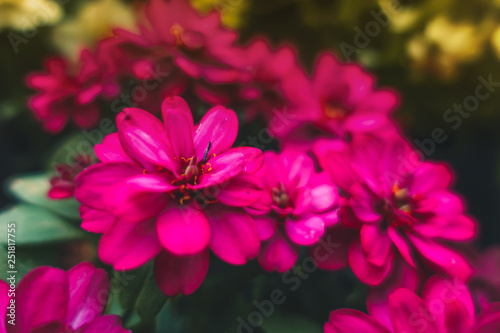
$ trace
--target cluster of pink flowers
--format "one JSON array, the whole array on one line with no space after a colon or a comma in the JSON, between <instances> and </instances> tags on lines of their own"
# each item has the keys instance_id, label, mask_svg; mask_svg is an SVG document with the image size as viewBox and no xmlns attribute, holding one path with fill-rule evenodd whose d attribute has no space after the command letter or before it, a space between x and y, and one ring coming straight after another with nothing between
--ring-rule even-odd
<instances>
[{"instance_id":1,"label":"cluster of pink flowers","mask_svg":"<svg viewBox=\"0 0 500 333\"><path fill-rule=\"evenodd\" d=\"M80 72L75 74L59 60L48 61L48 73L29 76L29 85L42 91L29 102L36 114L53 133L61 130L70 114L78 127L85 128L97 124L99 97L108 98L123 94L127 82L157 80L153 88L133 89L126 108L117 115L118 133L109 134L94 150L100 162L85 169L75 179L75 196L81 203L82 228L101 235L99 253L101 260L119 270L134 269L153 259L157 284L166 295L190 294L200 287L208 271L210 251L229 264L242 265L255 258L266 271L285 272L294 266L301 247L308 247L312 257L322 242L334 240L338 246L316 262L319 268L333 270L349 266L359 280L370 286L368 305L371 317L353 310L335 310L324 332L353 332L364 326L364 332L416 332L411 315L413 311L430 332L487 332L488 325L498 325L498 305L483 301L483 314L476 316L470 293L464 285L474 273L469 260L460 249L477 236L477 223L465 213L464 201L450 189L453 173L445 164L426 161L400 133L390 116L398 104L398 96L391 90L376 89L373 77L356 64L341 64L333 54L325 52L319 56L311 77L300 67L295 49L286 45L274 50L264 38L258 38L243 46L235 44L237 33L222 27L217 12L202 16L194 11L185 0L150 0L139 34L117 29L114 38L102 41L94 54L83 51ZM260 114L267 122L270 133L279 140L281 151L277 152L242 146L233 148L238 132L238 116L221 104L240 112L247 121ZM445 300L443 311L428 318L419 312L421 308L432 312L433 299L441 294L450 282L457 283L464 291L451 301ZM276 114L287 112L287 126L273 126ZM196 126L193 119L193 109L209 109ZM62 192L67 196L73 191L72 177ZM416 295L424 287L421 299ZM156 117L160 110L163 122Z\"/></svg>"}]
</instances>

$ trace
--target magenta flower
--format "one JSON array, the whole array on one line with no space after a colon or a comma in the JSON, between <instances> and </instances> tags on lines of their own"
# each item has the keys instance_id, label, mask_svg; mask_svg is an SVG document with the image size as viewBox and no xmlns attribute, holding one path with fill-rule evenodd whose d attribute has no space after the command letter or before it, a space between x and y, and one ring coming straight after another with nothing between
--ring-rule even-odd
<instances>
[{"instance_id":1,"label":"magenta flower","mask_svg":"<svg viewBox=\"0 0 500 333\"><path fill-rule=\"evenodd\" d=\"M66 272L60 269L44 266L34 269L23 278L15 290L15 295L9 291L10 285L4 281L0 281L0 300L2 312L0 317L4 320L0 321L0 332L19 333L64 333L68 332L89 333L100 333L104 332L119 333L132 332L121 327L121 318L114 315L101 315L106 307L110 289L109 279L105 271L101 269L97 269L89 263L81 263ZM11 310L7 308L13 300L15 304L15 316L9 316Z\"/></svg>"},{"instance_id":2,"label":"magenta flower","mask_svg":"<svg viewBox=\"0 0 500 333\"><path fill-rule=\"evenodd\" d=\"M101 54L91 54L87 49L81 53L81 67L77 68L61 58L51 58L45 63L48 73L30 74L27 78L27 83L29 87L40 91L40 93L32 97L29 102L29 106L34 112L36 117L44 123L44 128L48 131L54 133L61 132L71 116L76 127L87 129L92 127L98 123L100 116L99 106L95 102L99 95L106 99L116 96L119 88L115 84L113 75L107 72L100 59Z\"/></svg>"},{"instance_id":3,"label":"magenta flower","mask_svg":"<svg viewBox=\"0 0 500 333\"><path fill-rule=\"evenodd\" d=\"M56 167L57 175L51 178L50 181L51 187L47 194L49 198L56 200L69 198L74 196L74 192L75 188L74 180L77 175L86 168L95 163L90 155L78 155L75 159L75 163L71 165L65 164L58 164Z\"/></svg>"},{"instance_id":4,"label":"magenta flower","mask_svg":"<svg viewBox=\"0 0 500 333\"><path fill-rule=\"evenodd\" d=\"M412 333L422 332L435 333L487 333L500 331L500 303L491 304L489 308L476 316L472 297L466 286L458 280L450 280L437 276L433 276L427 282L422 294L422 298L418 297L413 291L403 288L399 288L389 295L387 306L378 310L376 314L368 315L357 310L342 309L331 312L329 320L324 327L324 333L347 333L356 332L379 333L405 332Z\"/></svg>"},{"instance_id":5,"label":"magenta flower","mask_svg":"<svg viewBox=\"0 0 500 333\"><path fill-rule=\"evenodd\" d=\"M249 210L260 216L254 217L258 227L261 240L265 241L258 259L262 267L269 271L283 272L291 268L297 259L299 245L311 245L317 242L324 233L326 227L338 223L336 207L338 196L336 188L330 181L327 174L316 172L313 160L307 155L291 151L284 151L278 154L274 152L265 152L264 157L264 166L256 173L261 177L264 189L263 195L257 205Z\"/></svg>"},{"instance_id":6,"label":"magenta flower","mask_svg":"<svg viewBox=\"0 0 500 333\"><path fill-rule=\"evenodd\" d=\"M208 267L208 247L223 260L238 266L258 255L260 242L256 225L243 208L256 202L262 194L259 180L253 173L262 166L263 157L260 150L247 147L232 148L238 129L238 121L234 112L219 106L213 108L204 116L199 125L194 126L191 112L185 101L178 97L170 97L165 100L162 106L164 124L148 112L138 109L126 109L117 116L118 133L107 136L102 144L96 146L95 151L102 163L89 167L76 178L76 198L83 203L81 211L84 220L82 226L87 230L103 234L99 247L100 258L118 270L135 269L154 257L156 279L161 289L169 296L181 292L187 295L197 289L205 277Z\"/></svg>"},{"instance_id":7,"label":"magenta flower","mask_svg":"<svg viewBox=\"0 0 500 333\"><path fill-rule=\"evenodd\" d=\"M136 34L120 29L115 30L116 38L104 41L115 55L113 62L121 63L119 70L127 69L136 78L142 80L150 80L154 82L144 85L148 91L148 97L144 98L141 94L131 95L131 102L154 112L165 97L184 94L187 89L212 105L219 104L226 104L230 97L225 90L211 83L231 82L237 79L240 72L223 61L227 58L234 58L236 50L233 45L237 38L237 33L222 27L220 13L213 11L206 15L202 15L192 8L188 0L151 0L145 7L145 22L139 27L140 33Z\"/></svg>"},{"instance_id":8,"label":"magenta flower","mask_svg":"<svg viewBox=\"0 0 500 333\"><path fill-rule=\"evenodd\" d=\"M278 137L294 141L310 140L315 135L322 132L331 137L342 137L347 133L370 132L378 131L383 132L394 129L390 118L390 114L398 104L398 100L394 92L387 90L375 90L373 77L362 70L360 66L353 64L341 64L332 53L323 53L318 57L311 80L299 67L282 82L282 92L288 103L288 111L294 116L289 126L273 130ZM310 127L316 129L311 132Z\"/></svg>"},{"instance_id":9,"label":"magenta flower","mask_svg":"<svg viewBox=\"0 0 500 333\"><path fill-rule=\"evenodd\" d=\"M448 242L465 241L471 240L476 234L476 224L472 219L465 215L462 200L448 189L452 181L452 174L446 165L419 161L417 156L403 140L395 138L390 142L364 139L352 142L347 154L341 150L332 150L320 157L320 162L343 191L345 204L339 213L341 222L351 227L359 226L360 230L359 236L352 241L349 248L348 257L351 268L361 281L370 285L379 285L388 275L392 268L394 260L402 258L413 268L419 268L423 262L429 267L466 281L471 274L471 267L465 258L447 245Z\"/></svg>"}]
</instances>

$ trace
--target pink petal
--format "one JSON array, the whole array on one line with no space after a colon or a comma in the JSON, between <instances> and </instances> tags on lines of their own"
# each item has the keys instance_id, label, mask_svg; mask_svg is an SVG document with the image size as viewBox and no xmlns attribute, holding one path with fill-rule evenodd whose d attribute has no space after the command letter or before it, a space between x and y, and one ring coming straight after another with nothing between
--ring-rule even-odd
<instances>
[{"instance_id":1,"label":"pink petal","mask_svg":"<svg viewBox=\"0 0 500 333\"><path fill-rule=\"evenodd\" d=\"M211 236L210 248L218 257L227 262L236 265L246 264L247 260L255 258L258 255L260 247L260 240L257 227L253 219L243 210L216 205L205 210L211 226Z\"/></svg>"},{"instance_id":2,"label":"pink petal","mask_svg":"<svg viewBox=\"0 0 500 333\"><path fill-rule=\"evenodd\" d=\"M425 212L429 211L434 213L434 214L446 216L454 216L458 215L462 213L464 209L463 204L461 198L454 194L448 191L442 190L438 191L434 191L425 196L423 200L417 204L417 211L426 213Z\"/></svg>"},{"instance_id":3,"label":"pink petal","mask_svg":"<svg viewBox=\"0 0 500 333\"><path fill-rule=\"evenodd\" d=\"M234 111L225 108L221 106L216 106L208 111L202 119L196 130L194 138L194 143L197 155L199 160L203 159L205 152L207 149L209 142L211 142L211 147L208 154L215 154L217 155L231 148L236 138L238 130L238 120Z\"/></svg>"},{"instance_id":4,"label":"pink petal","mask_svg":"<svg viewBox=\"0 0 500 333\"><path fill-rule=\"evenodd\" d=\"M356 332L371 333L391 333L386 328L379 323L373 318L364 313L357 310L349 309L341 309L330 312L329 321L325 324L324 333L352 333Z\"/></svg>"},{"instance_id":5,"label":"pink petal","mask_svg":"<svg viewBox=\"0 0 500 333\"><path fill-rule=\"evenodd\" d=\"M368 222L374 222L378 221L383 217L375 210L375 206L377 203L378 198L373 194L369 188L363 185L356 183L350 187L351 198L349 202L352 209L356 216L363 221Z\"/></svg>"},{"instance_id":6,"label":"pink petal","mask_svg":"<svg viewBox=\"0 0 500 333\"><path fill-rule=\"evenodd\" d=\"M156 281L160 289L168 296L174 296L180 293L187 295L193 293L202 283L207 273L209 264L209 256L208 251L204 251L192 256L176 256L164 251L155 259L154 268Z\"/></svg>"},{"instance_id":7,"label":"pink petal","mask_svg":"<svg viewBox=\"0 0 500 333\"><path fill-rule=\"evenodd\" d=\"M329 270L335 270L343 268L348 265L348 251L350 243L355 236L357 232L351 229L340 227L327 228L323 237L320 239L318 243L311 247L309 252L310 256L314 258L319 268Z\"/></svg>"},{"instance_id":8,"label":"pink petal","mask_svg":"<svg viewBox=\"0 0 500 333\"><path fill-rule=\"evenodd\" d=\"M469 332L472 324L472 320L475 316L475 307L470 293L465 284L457 279L445 279L439 276L432 276L426 283L422 295L422 297L427 307L433 315L437 326L441 332ZM453 329L449 327L454 324L448 321L452 318L456 324L461 324Z\"/></svg>"},{"instance_id":9,"label":"pink petal","mask_svg":"<svg viewBox=\"0 0 500 333\"><path fill-rule=\"evenodd\" d=\"M98 318L93 321L87 325L83 328L82 333L100 333L104 332L109 333L131 333L131 331L126 329L122 328L122 321L120 317L116 315L106 315Z\"/></svg>"},{"instance_id":10,"label":"pink petal","mask_svg":"<svg viewBox=\"0 0 500 333\"><path fill-rule=\"evenodd\" d=\"M400 288L405 288L415 292L419 283L416 271L404 261L397 257L393 265L394 267L390 277L383 283L379 286L369 289L366 300L366 302L368 313L389 329L393 331L389 308L388 295Z\"/></svg>"},{"instance_id":11,"label":"pink petal","mask_svg":"<svg viewBox=\"0 0 500 333\"><path fill-rule=\"evenodd\" d=\"M354 240L351 244L349 248L348 254L348 258L350 266L354 273L362 282L372 286L379 285L386 277L392 268L393 256L392 251L385 262L379 266L373 264L368 261L367 260L364 254L359 240Z\"/></svg>"},{"instance_id":12,"label":"pink petal","mask_svg":"<svg viewBox=\"0 0 500 333\"><path fill-rule=\"evenodd\" d=\"M423 195L435 190L443 190L447 189L450 185L452 181L452 173L450 169L447 165L443 164L439 164L426 162L420 164L413 174L413 179L409 191L412 195L418 194Z\"/></svg>"},{"instance_id":13,"label":"pink petal","mask_svg":"<svg viewBox=\"0 0 500 333\"><path fill-rule=\"evenodd\" d=\"M207 164L210 169L210 171L204 174L199 177L197 186L192 186L192 188L202 188L218 184L228 185L223 183L227 182L231 178L241 173L245 166L245 157L241 152L231 150L211 158Z\"/></svg>"},{"instance_id":14,"label":"pink petal","mask_svg":"<svg viewBox=\"0 0 500 333\"><path fill-rule=\"evenodd\" d=\"M453 217L439 216L434 216L420 223L414 225L414 230L425 237L436 238L455 241L465 241L473 239L477 234L477 223L469 217L461 214Z\"/></svg>"},{"instance_id":15,"label":"pink petal","mask_svg":"<svg viewBox=\"0 0 500 333\"><path fill-rule=\"evenodd\" d=\"M276 231L277 227L277 221L273 218L265 216L261 217L254 217L254 220L257 227L260 239L261 240L267 240L271 237L273 236Z\"/></svg>"},{"instance_id":16,"label":"pink petal","mask_svg":"<svg viewBox=\"0 0 500 333\"><path fill-rule=\"evenodd\" d=\"M285 223L285 229L289 238L295 243L299 245L311 245L317 242L321 236L323 236L325 229L325 225L323 219L315 215L311 215L307 216L300 217L296 220L287 219Z\"/></svg>"},{"instance_id":17,"label":"pink petal","mask_svg":"<svg viewBox=\"0 0 500 333\"><path fill-rule=\"evenodd\" d=\"M182 98L178 96L171 96L171 97L164 98L166 99L162 102L162 114L165 118L165 113L174 112L179 112L186 116L190 121L190 123L194 123L191 111L186 101Z\"/></svg>"},{"instance_id":18,"label":"pink petal","mask_svg":"<svg viewBox=\"0 0 500 333\"><path fill-rule=\"evenodd\" d=\"M276 233L273 237L264 244L258 257L258 261L263 268L267 271L276 271L282 273L292 268L298 257L298 246L292 244L280 233Z\"/></svg>"},{"instance_id":19,"label":"pink petal","mask_svg":"<svg viewBox=\"0 0 500 333\"><path fill-rule=\"evenodd\" d=\"M81 263L74 267L68 271L69 285L69 301L68 310L65 323L69 325L75 330L92 321L102 313L106 307L110 288L109 283L109 279L106 272L101 269L96 269L91 263Z\"/></svg>"},{"instance_id":20,"label":"pink petal","mask_svg":"<svg viewBox=\"0 0 500 333\"><path fill-rule=\"evenodd\" d=\"M466 280L471 276L472 272L471 266L461 254L437 243L429 239L426 239L412 235L408 235L410 241L424 258L429 262L441 270L453 277L456 277L464 282Z\"/></svg>"},{"instance_id":21,"label":"pink petal","mask_svg":"<svg viewBox=\"0 0 500 333\"><path fill-rule=\"evenodd\" d=\"M176 202L171 202L163 213L158 217L157 224L157 231L160 241L164 248L176 255L194 255L206 249L210 242L211 234L210 225L204 212L201 210L188 205L178 206Z\"/></svg>"},{"instance_id":22,"label":"pink petal","mask_svg":"<svg viewBox=\"0 0 500 333\"><path fill-rule=\"evenodd\" d=\"M338 200L338 195L336 187L332 185L327 183L322 184L311 188L311 196L312 198L311 203L311 207L317 212L321 212L326 210L330 208L336 204Z\"/></svg>"},{"instance_id":23,"label":"pink petal","mask_svg":"<svg viewBox=\"0 0 500 333\"><path fill-rule=\"evenodd\" d=\"M220 185L218 193L216 197L218 201L229 206L240 207L250 206L258 200L262 194L262 189L260 185L260 180L253 174L245 172L242 172L236 176L231 178L227 184Z\"/></svg>"},{"instance_id":24,"label":"pink petal","mask_svg":"<svg viewBox=\"0 0 500 333\"><path fill-rule=\"evenodd\" d=\"M427 311L424 302L410 290L401 287L389 295L389 309L393 325L395 332L401 332L416 333L423 332L434 333L439 333L434 323L432 318Z\"/></svg>"},{"instance_id":25,"label":"pink petal","mask_svg":"<svg viewBox=\"0 0 500 333\"><path fill-rule=\"evenodd\" d=\"M51 199L57 200L62 199L71 198L74 194L74 185L70 184L66 185L58 185L54 187L53 187L48 191L47 196Z\"/></svg>"},{"instance_id":26,"label":"pink petal","mask_svg":"<svg viewBox=\"0 0 500 333\"><path fill-rule=\"evenodd\" d=\"M33 270L24 277L19 284L16 291L16 332L30 332L30 330L38 326L55 321L64 323L66 317L69 297L69 284L66 272L60 269L43 266Z\"/></svg>"},{"instance_id":27,"label":"pink petal","mask_svg":"<svg viewBox=\"0 0 500 333\"><path fill-rule=\"evenodd\" d=\"M249 147L238 147L230 149L233 152L237 152L243 154L244 158L246 162L244 169L244 171L251 173L255 173L257 171L263 166L264 160L264 156L261 150L257 148Z\"/></svg>"},{"instance_id":28,"label":"pink petal","mask_svg":"<svg viewBox=\"0 0 500 333\"><path fill-rule=\"evenodd\" d=\"M392 244L391 239L387 234L381 230L379 225L374 225L366 224L361 227L360 234L360 239L363 250L366 256L366 260L373 264L377 266L382 266L389 256L391 252L392 248Z\"/></svg>"},{"instance_id":29,"label":"pink petal","mask_svg":"<svg viewBox=\"0 0 500 333\"><path fill-rule=\"evenodd\" d=\"M82 228L87 231L97 233L102 233L108 231L112 226L115 220L115 216L107 212L91 208L82 204L80 207L80 215L82 219Z\"/></svg>"},{"instance_id":30,"label":"pink petal","mask_svg":"<svg viewBox=\"0 0 500 333\"><path fill-rule=\"evenodd\" d=\"M29 333L40 333L69 332L73 332L72 328L58 321L54 321L37 327L37 328L31 330ZM13 331L12 333L17 333L17 331Z\"/></svg>"},{"instance_id":31,"label":"pink petal","mask_svg":"<svg viewBox=\"0 0 500 333\"><path fill-rule=\"evenodd\" d=\"M390 238L396 247L403 258L407 263L413 267L416 267L414 259L413 260L412 250L406 238L402 235L400 233L396 228L390 226L387 231L388 234Z\"/></svg>"},{"instance_id":32,"label":"pink petal","mask_svg":"<svg viewBox=\"0 0 500 333\"><path fill-rule=\"evenodd\" d=\"M147 220L156 216L164 209L168 202L170 197L170 192L177 188L172 185L163 177L159 175L139 175L127 179L109 188L103 198L106 205L107 210L119 219L124 221L139 222Z\"/></svg>"},{"instance_id":33,"label":"pink petal","mask_svg":"<svg viewBox=\"0 0 500 333\"><path fill-rule=\"evenodd\" d=\"M8 296L10 287L9 284L2 280L0 280L0 333L7 333L6 328L6 320L7 306L9 306L10 301L10 297Z\"/></svg>"},{"instance_id":34,"label":"pink petal","mask_svg":"<svg viewBox=\"0 0 500 333\"><path fill-rule=\"evenodd\" d=\"M142 170L138 165L127 163L118 162L114 163L104 163L93 165L86 169L75 178L75 196L77 200L88 206L102 210L106 209L103 199L103 195L108 191L109 187L118 183L130 177L142 174Z\"/></svg>"},{"instance_id":35,"label":"pink petal","mask_svg":"<svg viewBox=\"0 0 500 333\"><path fill-rule=\"evenodd\" d=\"M134 269L142 265L157 255L161 249L161 245L156 234L154 220L137 224L133 224L117 220L111 229L102 235L99 245L99 257L104 262L113 265L114 269L119 270L125 270Z\"/></svg>"},{"instance_id":36,"label":"pink petal","mask_svg":"<svg viewBox=\"0 0 500 333\"><path fill-rule=\"evenodd\" d=\"M181 101L176 100L171 103L166 99L162 106L162 112L168 139L172 147L174 154L179 161L181 157L188 159L192 157L195 153L195 147L193 141L194 127L192 117L188 109L186 110L185 105L180 102Z\"/></svg>"},{"instance_id":37,"label":"pink petal","mask_svg":"<svg viewBox=\"0 0 500 333\"><path fill-rule=\"evenodd\" d=\"M124 162L133 163L133 161L125 152L122 147L120 142L118 133L113 133L106 136L101 144L96 145L94 148L97 157L103 162Z\"/></svg>"},{"instance_id":38,"label":"pink petal","mask_svg":"<svg viewBox=\"0 0 500 333\"><path fill-rule=\"evenodd\" d=\"M174 154L168 142L164 126L157 118L150 113L140 109L132 108L127 108L117 116L117 122L119 138L122 146L127 155L139 163L145 168L152 172L156 171L157 166L162 166L175 172L179 166L179 162L174 160Z\"/></svg>"}]
</instances>

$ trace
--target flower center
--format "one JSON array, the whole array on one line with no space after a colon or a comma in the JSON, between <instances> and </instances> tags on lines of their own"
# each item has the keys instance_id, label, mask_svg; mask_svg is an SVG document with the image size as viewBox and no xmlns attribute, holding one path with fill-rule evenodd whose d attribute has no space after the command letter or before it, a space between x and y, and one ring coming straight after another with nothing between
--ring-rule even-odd
<instances>
[{"instance_id":1,"label":"flower center","mask_svg":"<svg viewBox=\"0 0 500 333\"><path fill-rule=\"evenodd\" d=\"M272 200L274 205L282 209L290 207L291 205L289 197L287 194L283 183L280 183L280 187L274 187L272 190Z\"/></svg>"},{"instance_id":2,"label":"flower center","mask_svg":"<svg viewBox=\"0 0 500 333\"><path fill-rule=\"evenodd\" d=\"M338 101L334 100L327 100L322 103L323 111L326 117L332 119L342 119L346 117L349 111L347 107L342 103Z\"/></svg>"},{"instance_id":3,"label":"flower center","mask_svg":"<svg viewBox=\"0 0 500 333\"><path fill-rule=\"evenodd\" d=\"M400 188L398 183L395 183L392 187L392 196L393 202L395 207L401 211L406 212L404 213L410 214L412 211L411 203L411 199L407 188Z\"/></svg>"},{"instance_id":4,"label":"flower center","mask_svg":"<svg viewBox=\"0 0 500 333\"><path fill-rule=\"evenodd\" d=\"M171 196L182 204L187 200L193 199L199 202L207 203L211 203L216 201L214 197L210 193L206 191L202 193L198 190L194 190L188 185L198 185L198 176L208 173L212 170L210 163L207 163L209 151L211 147L211 142L209 142L202 161L198 162L198 157L194 156L187 159L181 156L182 171L183 170L182 174L171 182L172 185L178 186L178 189L172 192Z\"/></svg>"},{"instance_id":5,"label":"flower center","mask_svg":"<svg viewBox=\"0 0 500 333\"><path fill-rule=\"evenodd\" d=\"M184 44L182 37L184 30L182 26L176 23L170 28L170 32L174 38L176 46L179 46Z\"/></svg>"}]
</instances>

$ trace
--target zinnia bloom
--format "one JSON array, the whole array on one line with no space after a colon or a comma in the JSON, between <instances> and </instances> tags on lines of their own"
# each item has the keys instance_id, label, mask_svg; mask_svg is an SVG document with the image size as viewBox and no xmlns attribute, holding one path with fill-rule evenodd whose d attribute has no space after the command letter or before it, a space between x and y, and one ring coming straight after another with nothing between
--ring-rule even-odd
<instances>
[{"instance_id":1,"label":"zinnia bloom","mask_svg":"<svg viewBox=\"0 0 500 333\"><path fill-rule=\"evenodd\" d=\"M224 28L221 24L220 13L212 11L206 15L202 15L192 8L188 0L151 0L145 7L145 22L139 27L140 33L136 34L120 29L115 30L116 38L106 41L117 48L116 62L123 63L122 68L128 68L133 76L140 80L149 80L159 73L168 73L168 77L162 77L161 83L152 89L148 89L149 95L147 99L137 96L132 96L132 102L141 107L146 107L154 113L165 97L183 94L188 88L202 99L213 105L228 103L229 95L222 89L214 88L207 80L212 83L229 82L237 78L239 71L221 61L234 53L233 45L237 38L237 32Z\"/></svg>"},{"instance_id":2,"label":"zinnia bloom","mask_svg":"<svg viewBox=\"0 0 500 333\"><path fill-rule=\"evenodd\" d=\"M308 155L291 151L285 151L280 153L270 152L264 153L264 165L257 173L262 179L264 190L259 207L251 210L261 216L254 217L259 229L261 240L265 241L258 259L263 268L270 271L284 272L293 267L298 255L299 245L311 245L317 242L324 232L326 227L338 223L336 208L338 196L336 188L330 181L327 174L316 172L314 162ZM262 214L266 211L261 207L269 207L269 212Z\"/></svg>"},{"instance_id":3,"label":"zinnia bloom","mask_svg":"<svg viewBox=\"0 0 500 333\"><path fill-rule=\"evenodd\" d=\"M396 137L389 142L376 140L363 140L352 142L347 157L345 151L332 151L323 155L320 159L321 164L331 175L334 181L342 190L344 203L339 214L341 222L351 227L360 228L359 236L354 238L349 247L348 257L351 268L361 281L370 285L379 285L390 272L395 259L403 258L412 268L418 268L423 263L432 268L463 280L471 276L471 267L465 258L446 244L450 242L471 240L476 234L476 224L472 219L464 214L463 200L449 190L452 179L452 174L448 167L441 163L421 162L418 157L402 139Z\"/></svg>"},{"instance_id":4,"label":"zinnia bloom","mask_svg":"<svg viewBox=\"0 0 500 333\"><path fill-rule=\"evenodd\" d=\"M351 333L355 332L380 333L395 333L402 332L415 333L419 332L434 333L488 333L500 331L500 303L495 303L478 315L476 315L472 297L466 286L461 281L445 279L439 276L434 276L429 279L424 288L421 299L410 289L400 288L389 295L388 305L371 316L357 310L342 309L331 312L329 320L324 327L324 333Z\"/></svg>"},{"instance_id":5,"label":"zinnia bloom","mask_svg":"<svg viewBox=\"0 0 500 333\"><path fill-rule=\"evenodd\" d=\"M320 133L330 137L343 138L347 133L368 132L393 129L389 114L397 107L398 99L394 92L387 90L375 90L373 77L365 72L359 65L351 64L341 64L331 53L323 53L318 57L311 80L299 67L282 82L282 92L288 103L288 111L294 116L289 126L273 131L276 136L290 141L309 141Z\"/></svg>"},{"instance_id":6,"label":"zinnia bloom","mask_svg":"<svg viewBox=\"0 0 500 333\"><path fill-rule=\"evenodd\" d=\"M100 58L102 54L93 54L85 49L81 54L81 68L76 68L62 58L51 58L45 63L48 73L30 74L27 79L28 84L31 88L39 90L40 93L32 97L28 104L34 112L36 117L42 121L46 130L53 133L61 132L71 116L76 127L87 129L97 124L100 118L99 106L96 102L97 97L111 98L117 94L118 90L113 77L102 64Z\"/></svg>"},{"instance_id":7,"label":"zinnia bloom","mask_svg":"<svg viewBox=\"0 0 500 333\"><path fill-rule=\"evenodd\" d=\"M221 106L214 107L206 114L198 125L194 127L191 112L185 101L178 97L169 97L162 104L163 123L147 111L132 108L126 109L117 116L118 133L107 136L102 144L96 146L95 151L102 163L89 167L76 178L76 197L82 204L83 229L103 234L99 247L100 258L118 270L135 269L154 257L156 279L161 289L169 296L181 292L187 295L197 289L205 277L208 267L208 248L225 261L238 265L258 255L260 242L256 225L243 208L256 202L262 194L259 180L253 173L262 166L262 154L260 150L247 147L231 148L236 137L238 129L237 117L234 112Z\"/></svg>"},{"instance_id":8,"label":"zinnia bloom","mask_svg":"<svg viewBox=\"0 0 500 333\"><path fill-rule=\"evenodd\" d=\"M109 279L105 271L101 269L96 269L91 263L81 263L66 272L60 269L44 266L34 269L23 278L15 290L15 298L8 297L10 285L4 281L0 281L0 301L1 317L0 332L18 333L43 332L51 333L58 332L100 333L104 332L117 333L132 332L121 327L121 318L114 315L101 315L106 307L110 289ZM10 322L14 317L9 315L11 310L7 308L12 300L15 301L15 321Z\"/></svg>"}]
</instances>

